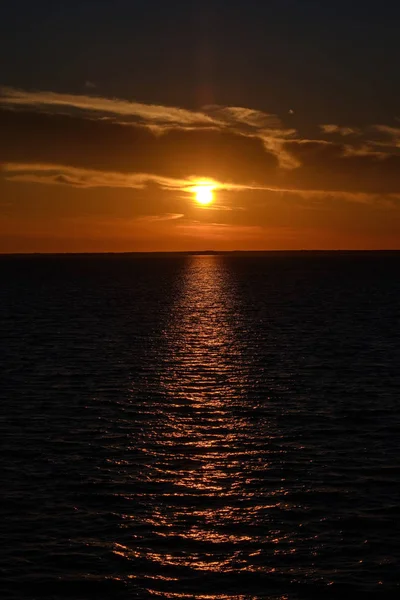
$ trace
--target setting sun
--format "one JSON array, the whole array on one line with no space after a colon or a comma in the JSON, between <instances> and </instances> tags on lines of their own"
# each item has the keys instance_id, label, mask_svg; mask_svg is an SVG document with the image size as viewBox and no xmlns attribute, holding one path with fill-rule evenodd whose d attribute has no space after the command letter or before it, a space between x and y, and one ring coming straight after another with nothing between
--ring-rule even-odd
<instances>
[{"instance_id":1,"label":"setting sun","mask_svg":"<svg viewBox=\"0 0 400 600\"><path fill-rule=\"evenodd\" d=\"M205 206L209 204L213 201L214 197L213 190L213 186L207 185L201 184L203 185L198 185L193 188L193 191L195 195L195 199L198 204Z\"/></svg>"}]
</instances>

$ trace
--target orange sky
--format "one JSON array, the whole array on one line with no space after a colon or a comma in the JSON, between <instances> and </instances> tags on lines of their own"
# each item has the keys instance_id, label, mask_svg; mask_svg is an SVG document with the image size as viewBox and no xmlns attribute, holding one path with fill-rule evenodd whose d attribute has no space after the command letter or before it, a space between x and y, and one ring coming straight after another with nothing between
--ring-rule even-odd
<instances>
[{"instance_id":1,"label":"orange sky","mask_svg":"<svg viewBox=\"0 0 400 600\"><path fill-rule=\"evenodd\" d=\"M359 128L329 124L317 124L312 135L302 133L294 114L279 116L245 107L213 106L194 111L178 107L146 104L93 96L2 89L0 97L0 252L72 252L301 249L400 249L400 128L382 124ZM192 187L200 180L208 180L214 189L214 201L205 207L196 203Z\"/></svg>"}]
</instances>

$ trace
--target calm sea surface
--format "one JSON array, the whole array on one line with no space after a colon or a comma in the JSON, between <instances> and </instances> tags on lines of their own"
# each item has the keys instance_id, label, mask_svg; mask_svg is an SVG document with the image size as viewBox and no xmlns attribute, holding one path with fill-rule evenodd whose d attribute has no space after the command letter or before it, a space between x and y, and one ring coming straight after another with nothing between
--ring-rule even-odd
<instances>
[{"instance_id":1,"label":"calm sea surface","mask_svg":"<svg viewBox=\"0 0 400 600\"><path fill-rule=\"evenodd\" d=\"M0 340L1 348L0 415L1 467L0 573L1 599L223 599L374 598L398 598L400 562L400 427L400 253L330 254L295 254L174 256L131 255L0 257Z\"/></svg>"}]
</instances>

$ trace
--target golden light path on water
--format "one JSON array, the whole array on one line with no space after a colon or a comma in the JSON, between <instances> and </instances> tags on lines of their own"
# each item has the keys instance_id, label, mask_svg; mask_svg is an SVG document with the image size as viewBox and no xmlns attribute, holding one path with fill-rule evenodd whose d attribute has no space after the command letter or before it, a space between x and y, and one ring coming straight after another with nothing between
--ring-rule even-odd
<instances>
[{"instance_id":1,"label":"golden light path on water","mask_svg":"<svg viewBox=\"0 0 400 600\"><path fill-rule=\"evenodd\" d=\"M116 546L115 552L121 556L151 564L151 574L130 576L148 579L147 593L165 598L193 598L193 592L168 588L170 582L182 584L189 578L194 586L196 578L275 572L262 559L262 548L266 542L274 549L281 542L288 553L293 551L289 534L284 534L266 522L265 517L269 510L282 504L281 499L273 496L284 494L280 481L266 494L254 491L268 468L268 454L263 451L264 439L243 400L251 385L244 340L239 334L242 325L241 309L235 284L221 256L193 256L188 258L181 275L179 291L164 336L166 344L165 365L159 381L161 393L166 399L159 417L160 423L154 430L147 459L147 482L154 486L154 493L148 499L146 518L141 517L141 526L153 531L154 540L138 539L133 547ZM197 598L240 599L250 597L236 593L227 595L222 588L219 594L195 594Z\"/></svg>"}]
</instances>

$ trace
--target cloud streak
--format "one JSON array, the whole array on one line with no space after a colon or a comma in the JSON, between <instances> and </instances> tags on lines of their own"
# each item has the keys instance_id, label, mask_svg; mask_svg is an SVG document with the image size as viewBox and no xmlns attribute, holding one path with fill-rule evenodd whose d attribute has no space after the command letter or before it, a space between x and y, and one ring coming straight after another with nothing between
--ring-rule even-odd
<instances>
[{"instance_id":1,"label":"cloud streak","mask_svg":"<svg viewBox=\"0 0 400 600\"><path fill-rule=\"evenodd\" d=\"M320 126L321 130L326 134L337 134L344 137L350 136L361 135L361 130L357 128L351 127L340 126L335 124L325 124Z\"/></svg>"},{"instance_id":2,"label":"cloud streak","mask_svg":"<svg viewBox=\"0 0 400 600\"><path fill-rule=\"evenodd\" d=\"M54 185L68 185L80 188L92 188L101 187L142 189L151 184L155 184L165 191L178 191L193 193L193 189L196 185L205 184L210 186L216 191L234 191L238 192L249 191L281 191L269 186L255 185L243 185L209 179L192 175L184 179L165 177L156 174L142 173L135 173L129 174L125 173L78 168L65 165L30 163L6 163L1 166L1 171L6 179L14 181L21 181Z\"/></svg>"},{"instance_id":3,"label":"cloud streak","mask_svg":"<svg viewBox=\"0 0 400 600\"><path fill-rule=\"evenodd\" d=\"M298 194L343 195L350 200L361 194L371 197L400 193L400 128L383 125L374 125L362 131L358 128L331 124L319 126L327 136L337 134L340 138L316 139L301 138L295 129L286 127L276 115L250 108L230 106L207 106L199 111L84 95L62 94L51 92L32 92L3 88L0 92L0 169L7 180L87 188L101 187L142 189L152 185L167 190L189 193L198 179L206 179L218 190Z\"/></svg>"},{"instance_id":4,"label":"cloud streak","mask_svg":"<svg viewBox=\"0 0 400 600\"><path fill-rule=\"evenodd\" d=\"M51 185L70 186L83 189L96 188L107 188L144 189L152 184L167 192L187 194L188 198L192 196L194 187L200 183L209 185L217 192L246 192L279 195L286 198L297 197L312 202L342 201L359 204L372 205L379 205L389 208L398 208L400 204L400 193L391 193L381 194L360 192L302 189L264 185L243 185L198 177L194 175L182 179L147 173L124 173L78 168L64 165L19 163L6 163L0 168L4 178L10 181ZM246 210L241 206L234 209L230 206L217 204L209 208L216 210ZM180 218L182 214L169 213L169 217L161 220ZM151 218L157 221L157 216Z\"/></svg>"},{"instance_id":5,"label":"cloud streak","mask_svg":"<svg viewBox=\"0 0 400 600\"><path fill-rule=\"evenodd\" d=\"M208 129L222 132L227 131L242 136L260 139L267 150L275 156L283 168L294 168L299 165L283 148L283 141L296 136L296 130L284 128L279 118L275 115L243 107L223 107L214 105L205 107L200 111L194 111L178 107L165 106L85 95L63 94L45 91L26 91L3 87L0 90L0 106L12 108L21 108L59 114L80 114L95 119L112 119L121 125L127 126L137 124L149 127L154 134L161 135L173 129L180 129L186 131Z\"/></svg>"},{"instance_id":6,"label":"cloud streak","mask_svg":"<svg viewBox=\"0 0 400 600\"><path fill-rule=\"evenodd\" d=\"M126 101L118 99L110 99L102 97L85 95L63 94L45 91L32 92L2 87L0 91L0 104L16 107L21 106L52 111L72 109L77 109L84 112L98 113L98 115L108 115L137 118L150 123L184 125L197 125L202 126L218 125L218 121L202 113L187 110L180 108Z\"/></svg>"},{"instance_id":7,"label":"cloud streak","mask_svg":"<svg viewBox=\"0 0 400 600\"><path fill-rule=\"evenodd\" d=\"M39 183L60 185L68 185L81 188L91 188L102 187L143 189L150 183L155 183L164 189L168 189L175 190L182 189L188 184L188 180L182 180L155 175L142 173L136 173L130 174L72 167L70 166L50 164L11 163L7 163L2 166L2 171L6 178L16 181L29 181Z\"/></svg>"}]
</instances>

